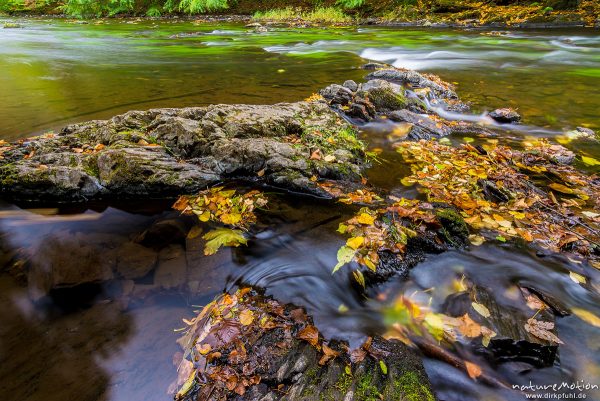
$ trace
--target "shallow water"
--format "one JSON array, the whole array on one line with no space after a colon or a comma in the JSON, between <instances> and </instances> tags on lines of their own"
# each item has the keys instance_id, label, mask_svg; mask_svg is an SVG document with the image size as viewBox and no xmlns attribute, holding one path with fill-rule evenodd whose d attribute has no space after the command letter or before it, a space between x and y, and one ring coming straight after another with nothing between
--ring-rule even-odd
<instances>
[{"instance_id":1,"label":"shallow water","mask_svg":"<svg viewBox=\"0 0 600 401\"><path fill-rule=\"evenodd\" d=\"M155 267L134 280L124 280L95 267L109 265L128 270L139 261L120 261L119 249L138 242L145 232L167 222L186 233L194 222L169 211L170 200L158 203L98 204L69 208L33 210L4 203L0 209L0 262L11 274L0 274L0 400L169 400L168 390L176 375L171 359L177 350L175 329L216 293L242 283L261 286L281 300L305 306L326 336L344 337L354 343L381 329L380 304L362 300L345 274L330 275L337 249L345 242L334 230L353 210L306 197L295 198L274 194L274 205L261 216L256 238L247 248L222 251L214 257L204 257L197 243L168 231L146 244ZM363 78L359 66L371 59L438 74L457 85L460 97L472 102L475 116L487 109L506 106L518 108L530 130L499 131L504 141L517 142L528 134L552 136L581 125L600 130L600 35L588 30L513 31L497 37L485 31L380 28L300 29L278 28L259 34L240 26L164 22L106 21L84 25L58 20L25 20L23 29L0 29L0 139L14 139L59 128L68 123L108 117L132 109L192 106L214 103L272 103L302 99L330 83ZM432 288L433 306L437 309L450 292L451 282L463 275L502 294L519 285L536 285L560 298L567 306L584 308L600 315L598 289L586 290L571 280L567 271L581 269L568 259L540 256L531 250L490 244L432 257L411 272L409 281L395 280L371 292L394 295ZM558 319L558 334L567 344L560 348L560 361L553 367L517 375L502 366L490 368L512 384L581 380L600 384L599 330L573 316ZM440 362L427 361L427 369L442 400L521 400L517 393L486 388ZM386 139L391 127L376 124L365 128L361 136L373 147L383 148L382 161L369 172L370 182L397 195L414 195L398 183L406 173ZM88 270L94 270L97 282L44 293L48 275L69 273L71 282L89 281ZM580 146L576 149L599 158L599 146ZM29 288L22 261L37 274L29 277ZM598 282L598 273L586 271L593 283ZM350 311L339 313L342 305Z\"/></svg>"}]
</instances>

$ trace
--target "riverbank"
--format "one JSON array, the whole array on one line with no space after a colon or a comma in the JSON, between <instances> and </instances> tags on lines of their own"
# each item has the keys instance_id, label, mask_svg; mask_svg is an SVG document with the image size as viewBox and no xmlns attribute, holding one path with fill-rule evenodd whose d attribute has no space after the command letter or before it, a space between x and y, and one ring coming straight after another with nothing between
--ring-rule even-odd
<instances>
[{"instance_id":1,"label":"riverbank","mask_svg":"<svg viewBox=\"0 0 600 401\"><path fill-rule=\"evenodd\" d=\"M392 1L386 1L376 4L365 3L353 9L340 6L336 2L327 1L316 7L311 3L300 0L289 2L270 1L257 3L243 0L221 8L204 8L196 12L185 12L180 8L154 7L148 8L141 5L111 9L107 6L64 6L55 1L39 6L5 6L0 9L0 14L17 17L52 16L57 17L85 19L104 17L121 18L132 17L136 18L187 19L211 22L219 21L238 22L281 23L297 26L320 24L339 26L369 25L455 27L517 27L521 28L572 27L583 26L600 28L600 4L592 0L583 0L575 7L549 6L556 3L552 1L501 5L484 3L479 1L453 2L438 0L399 5Z\"/></svg>"}]
</instances>

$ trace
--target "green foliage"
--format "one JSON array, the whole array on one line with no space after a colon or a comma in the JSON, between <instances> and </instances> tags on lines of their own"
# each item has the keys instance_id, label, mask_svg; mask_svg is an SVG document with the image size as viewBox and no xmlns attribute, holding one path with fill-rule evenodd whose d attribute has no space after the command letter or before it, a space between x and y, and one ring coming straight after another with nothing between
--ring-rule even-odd
<instances>
[{"instance_id":1,"label":"green foliage","mask_svg":"<svg viewBox=\"0 0 600 401\"><path fill-rule=\"evenodd\" d=\"M98 1L84 0L67 0L62 8L65 13L76 18L82 18L99 17L105 15L112 16L123 13L131 12L134 7L134 0L102 0Z\"/></svg>"},{"instance_id":2,"label":"green foliage","mask_svg":"<svg viewBox=\"0 0 600 401\"><path fill-rule=\"evenodd\" d=\"M353 9L362 6L365 2L365 0L338 0L336 4L348 9Z\"/></svg>"},{"instance_id":3,"label":"green foliage","mask_svg":"<svg viewBox=\"0 0 600 401\"><path fill-rule=\"evenodd\" d=\"M310 11L304 11L290 7L285 7L287 8L270 10L263 12L256 12L253 17L255 20L264 21L288 21L297 19L301 19L305 21L316 23L330 23L330 24L350 22L353 19L338 8L332 7L318 7Z\"/></svg>"},{"instance_id":4,"label":"green foliage","mask_svg":"<svg viewBox=\"0 0 600 401\"><path fill-rule=\"evenodd\" d=\"M19 12L32 11L45 8L54 4L58 2L51 0L39 0L35 1L17 0L0 0L0 12L8 13L11 12Z\"/></svg>"},{"instance_id":5,"label":"green foliage","mask_svg":"<svg viewBox=\"0 0 600 401\"><path fill-rule=\"evenodd\" d=\"M227 0L181 0L178 7L180 11L183 11L192 14L198 13L202 13L208 11L214 11L226 9L228 8L228 4Z\"/></svg>"},{"instance_id":6,"label":"green foliage","mask_svg":"<svg viewBox=\"0 0 600 401\"><path fill-rule=\"evenodd\" d=\"M161 10L160 8L156 6L151 6L146 12L146 16L156 18L161 16L162 15Z\"/></svg>"}]
</instances>

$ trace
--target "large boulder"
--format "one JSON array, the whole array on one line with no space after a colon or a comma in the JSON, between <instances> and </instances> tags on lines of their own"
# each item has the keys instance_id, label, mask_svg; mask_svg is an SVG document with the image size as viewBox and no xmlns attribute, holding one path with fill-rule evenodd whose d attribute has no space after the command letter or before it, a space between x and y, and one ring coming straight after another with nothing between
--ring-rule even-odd
<instances>
[{"instance_id":1,"label":"large boulder","mask_svg":"<svg viewBox=\"0 0 600 401\"><path fill-rule=\"evenodd\" d=\"M223 180L239 178L260 181L296 191L324 195L311 177L328 178L344 181L358 181L366 160L364 144L357 140L355 130L323 101L268 105L221 105L193 108L132 111L105 121L95 121L67 126L57 135L47 135L20 141L5 148L0 161L0 194L18 200L82 201L96 198L153 196L160 197L194 191ZM347 156L343 159L335 158L310 159L317 148L325 156L341 151Z\"/></svg>"}]
</instances>

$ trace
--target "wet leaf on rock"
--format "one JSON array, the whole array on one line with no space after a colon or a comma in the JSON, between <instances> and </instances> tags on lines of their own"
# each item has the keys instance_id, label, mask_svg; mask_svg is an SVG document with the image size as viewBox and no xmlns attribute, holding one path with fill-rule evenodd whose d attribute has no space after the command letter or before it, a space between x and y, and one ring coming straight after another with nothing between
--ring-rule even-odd
<instances>
[{"instance_id":1,"label":"wet leaf on rock","mask_svg":"<svg viewBox=\"0 0 600 401\"><path fill-rule=\"evenodd\" d=\"M533 318L530 318L525 325L525 330L531 334L536 337L547 341L556 343L563 344L563 343L557 336L550 332L554 327L554 322L546 322L537 320Z\"/></svg>"},{"instance_id":2,"label":"wet leaf on rock","mask_svg":"<svg viewBox=\"0 0 600 401\"><path fill-rule=\"evenodd\" d=\"M316 347L319 343L319 333L315 326L310 325L308 326L307 326L299 332L297 337L307 342Z\"/></svg>"},{"instance_id":3,"label":"wet leaf on rock","mask_svg":"<svg viewBox=\"0 0 600 401\"><path fill-rule=\"evenodd\" d=\"M491 316L490 312L486 306L482 304L476 302L472 302L472 304L471 304L474 310L482 316L486 318L488 318Z\"/></svg>"}]
</instances>

